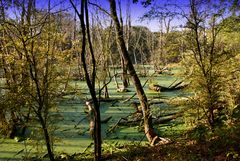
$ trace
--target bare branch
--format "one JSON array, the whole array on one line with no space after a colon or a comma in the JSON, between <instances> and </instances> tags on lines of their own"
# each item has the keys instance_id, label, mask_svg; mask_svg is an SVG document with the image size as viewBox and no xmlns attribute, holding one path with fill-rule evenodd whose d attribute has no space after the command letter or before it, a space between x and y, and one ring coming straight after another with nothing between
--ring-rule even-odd
<instances>
[{"instance_id":1,"label":"bare branch","mask_svg":"<svg viewBox=\"0 0 240 161\"><path fill-rule=\"evenodd\" d=\"M88 1L89 4L96 7L101 11L107 15L111 17L113 16L106 10L99 5L95 3L89 2Z\"/></svg>"}]
</instances>

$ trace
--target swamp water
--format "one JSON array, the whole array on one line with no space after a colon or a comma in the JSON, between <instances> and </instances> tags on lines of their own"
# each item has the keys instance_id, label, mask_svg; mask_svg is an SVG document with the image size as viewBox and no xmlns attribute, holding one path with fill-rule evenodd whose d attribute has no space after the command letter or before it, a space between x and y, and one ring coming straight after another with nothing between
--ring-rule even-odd
<instances>
[{"instance_id":1,"label":"swamp water","mask_svg":"<svg viewBox=\"0 0 240 161\"><path fill-rule=\"evenodd\" d=\"M88 149L92 149L91 143L93 142L89 134L89 124L85 111L84 113L85 105L85 100L90 97L85 82L72 82L72 86L74 86L81 89L82 94L78 95L67 96L60 100L58 104L58 110L57 115L60 116L58 121L53 125L56 127L55 131L56 140L54 150L56 154L65 153L71 154L84 152ZM140 127L136 126L129 127L125 126L117 127L114 132L108 133L109 129L116 124L121 117L125 117L134 112L134 108L129 103L137 99L136 96L128 102L123 103L124 100L130 97L136 92L131 84L128 89L132 92L122 93L116 93L116 87L112 81L108 86L110 98L117 101L105 102L101 102L101 118L103 119L111 116L112 117L107 124L102 124L102 129L103 147L110 147L116 144L121 145L133 143L134 144L147 144L147 142L143 132L139 132ZM27 141L19 142L13 139L8 139L0 138L0 161L13 160L21 160L22 156L35 155L36 149L36 142ZM149 100L166 99L180 96L184 96L184 92L180 91L162 92L160 93L148 90L148 84L144 88ZM170 107L165 104L155 104L152 108L153 117L154 116L180 111L180 107ZM176 76L161 75L157 77L153 77L154 83L167 87L176 80ZM174 125L174 120L168 123L155 126L160 135L164 137L164 131L167 130L172 129ZM141 78L142 85L149 78ZM42 151L46 148L44 144L43 149L39 148L38 151ZM42 155L46 154L46 152L41 154Z\"/></svg>"}]
</instances>

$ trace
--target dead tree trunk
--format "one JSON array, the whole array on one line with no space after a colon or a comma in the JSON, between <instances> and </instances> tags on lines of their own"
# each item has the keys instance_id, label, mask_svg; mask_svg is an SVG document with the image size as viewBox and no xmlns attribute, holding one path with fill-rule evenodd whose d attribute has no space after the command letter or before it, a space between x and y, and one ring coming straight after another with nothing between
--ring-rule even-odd
<instances>
[{"instance_id":1,"label":"dead tree trunk","mask_svg":"<svg viewBox=\"0 0 240 161\"><path fill-rule=\"evenodd\" d=\"M123 87L125 90L128 86L128 85L127 70L124 58L121 56L121 60L122 72L122 77Z\"/></svg>"},{"instance_id":2,"label":"dead tree trunk","mask_svg":"<svg viewBox=\"0 0 240 161\"><path fill-rule=\"evenodd\" d=\"M126 89L128 86L128 80L127 73L127 69L125 61L124 57L123 59L123 54L121 54L122 51L120 45L118 48L120 55L121 59L122 75L123 89ZM122 11L121 4L121 0L118 0L118 3L120 15L119 14L120 18L119 16L120 22L119 20L120 28L123 32L123 22ZM126 50L128 51L128 49L126 45L124 46L126 46Z\"/></svg>"},{"instance_id":3,"label":"dead tree trunk","mask_svg":"<svg viewBox=\"0 0 240 161\"><path fill-rule=\"evenodd\" d=\"M123 37L123 31L120 25L116 10L116 4L115 0L108 0L110 5L111 15L112 18L114 22L116 31L118 45L120 46L122 57L124 60L124 61L126 64L127 69L131 77L133 83L135 87L142 109L144 121L144 127L146 136L149 142L152 143L152 141L155 141L157 136L155 132L154 131L152 124L152 118L150 113L150 109L148 103L147 98L145 94L140 81L137 75L135 70L128 53Z\"/></svg>"}]
</instances>

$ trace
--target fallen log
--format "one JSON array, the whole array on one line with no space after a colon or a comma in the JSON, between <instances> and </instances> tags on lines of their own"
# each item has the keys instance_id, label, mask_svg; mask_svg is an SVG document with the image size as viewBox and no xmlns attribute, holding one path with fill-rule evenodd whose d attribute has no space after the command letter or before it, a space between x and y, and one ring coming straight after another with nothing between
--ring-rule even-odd
<instances>
[{"instance_id":1,"label":"fallen log","mask_svg":"<svg viewBox=\"0 0 240 161\"><path fill-rule=\"evenodd\" d=\"M182 113L176 113L178 114L171 115L167 117L162 118L164 117L158 117L160 118L153 119L153 124L163 124L175 119L180 116L182 116Z\"/></svg>"},{"instance_id":2,"label":"fallen log","mask_svg":"<svg viewBox=\"0 0 240 161\"><path fill-rule=\"evenodd\" d=\"M157 92L162 92L173 91L182 89L186 87L187 85L188 84L182 85L181 86L178 82L176 87L176 85L175 85L171 87L165 87L160 85L152 84L149 85L149 89L152 90L156 91Z\"/></svg>"},{"instance_id":3,"label":"fallen log","mask_svg":"<svg viewBox=\"0 0 240 161\"><path fill-rule=\"evenodd\" d=\"M112 116L110 116L106 118L101 120L101 123L104 124L108 123L108 121L112 119ZM86 119L87 119L87 116L83 118L75 125L74 124L74 128L78 128L77 127L80 123Z\"/></svg>"},{"instance_id":4,"label":"fallen log","mask_svg":"<svg viewBox=\"0 0 240 161\"><path fill-rule=\"evenodd\" d=\"M149 89L155 91L159 92L161 88L161 86L153 84L149 84Z\"/></svg>"},{"instance_id":5,"label":"fallen log","mask_svg":"<svg viewBox=\"0 0 240 161\"><path fill-rule=\"evenodd\" d=\"M128 118L130 116L134 116L132 115L136 114L136 111L135 113L131 113L127 116L125 117L121 117L112 127L107 130L107 134L111 133L120 125L121 125L122 122L127 122L128 120L130 124L131 122L133 123L137 122L135 123L141 122L139 121L143 118L141 117L143 116L139 117L139 120L135 120L137 119L129 121ZM126 126L124 124L121 126Z\"/></svg>"},{"instance_id":6,"label":"fallen log","mask_svg":"<svg viewBox=\"0 0 240 161\"><path fill-rule=\"evenodd\" d=\"M82 118L74 127L74 128L78 128L76 127L84 120L88 118L86 117Z\"/></svg>"},{"instance_id":7,"label":"fallen log","mask_svg":"<svg viewBox=\"0 0 240 161\"><path fill-rule=\"evenodd\" d=\"M137 93L135 92L132 96L123 101L122 103L124 103L128 101L134 97L135 97ZM150 78L147 79L143 85L144 88L145 86L149 80L149 79L155 75L155 71L151 76L150 74Z\"/></svg>"},{"instance_id":8,"label":"fallen log","mask_svg":"<svg viewBox=\"0 0 240 161\"><path fill-rule=\"evenodd\" d=\"M172 75L171 70L167 67L165 65L165 67L157 69L155 69L155 72L158 74L167 74Z\"/></svg>"},{"instance_id":9,"label":"fallen log","mask_svg":"<svg viewBox=\"0 0 240 161\"><path fill-rule=\"evenodd\" d=\"M167 103L167 100L165 99L156 99L152 100L148 100L150 106L153 105L165 103ZM141 106L139 101L134 101L129 104L137 111L141 110Z\"/></svg>"},{"instance_id":10,"label":"fallen log","mask_svg":"<svg viewBox=\"0 0 240 161\"><path fill-rule=\"evenodd\" d=\"M101 123L103 123L103 124L108 122L112 117L113 116L110 116L106 118L102 120L101 119Z\"/></svg>"},{"instance_id":11,"label":"fallen log","mask_svg":"<svg viewBox=\"0 0 240 161\"><path fill-rule=\"evenodd\" d=\"M111 128L107 130L107 136L110 132L111 134L117 127L121 121L122 120L126 120L126 118L120 118Z\"/></svg>"},{"instance_id":12,"label":"fallen log","mask_svg":"<svg viewBox=\"0 0 240 161\"><path fill-rule=\"evenodd\" d=\"M164 124L174 119L176 119L176 117L174 116L170 116L172 117L161 118L153 119L153 124Z\"/></svg>"},{"instance_id":13,"label":"fallen log","mask_svg":"<svg viewBox=\"0 0 240 161\"><path fill-rule=\"evenodd\" d=\"M156 99L158 100L154 99L156 100L151 100L149 101L149 105L153 105L165 103L168 102L164 99Z\"/></svg>"},{"instance_id":14,"label":"fallen log","mask_svg":"<svg viewBox=\"0 0 240 161\"><path fill-rule=\"evenodd\" d=\"M121 120L118 124L118 125L123 126L134 126L139 125L140 121L144 120L141 118L137 118L139 119L129 120Z\"/></svg>"},{"instance_id":15,"label":"fallen log","mask_svg":"<svg viewBox=\"0 0 240 161\"><path fill-rule=\"evenodd\" d=\"M99 100L97 101L102 102L114 102L112 103L120 101L122 99L114 98L115 99L111 98L103 98L101 97L97 99ZM92 99L88 99L87 101L86 99L86 104L87 102L91 104L93 103L93 100Z\"/></svg>"},{"instance_id":16,"label":"fallen log","mask_svg":"<svg viewBox=\"0 0 240 161\"><path fill-rule=\"evenodd\" d=\"M157 118L153 118L152 120L152 124L154 125L159 124L164 124L172 120L173 120L182 115L183 114L178 113L176 114L168 116L170 115L166 116L168 117L164 116L165 117L161 116ZM121 126L135 126L139 125L139 124L142 120L143 119L139 117L139 118L132 120L127 119L123 119L123 118L119 120L116 126L118 125Z\"/></svg>"},{"instance_id":17,"label":"fallen log","mask_svg":"<svg viewBox=\"0 0 240 161\"><path fill-rule=\"evenodd\" d=\"M120 87L122 88L118 88L117 91L117 92L121 93L130 92L130 90L126 88Z\"/></svg>"}]
</instances>

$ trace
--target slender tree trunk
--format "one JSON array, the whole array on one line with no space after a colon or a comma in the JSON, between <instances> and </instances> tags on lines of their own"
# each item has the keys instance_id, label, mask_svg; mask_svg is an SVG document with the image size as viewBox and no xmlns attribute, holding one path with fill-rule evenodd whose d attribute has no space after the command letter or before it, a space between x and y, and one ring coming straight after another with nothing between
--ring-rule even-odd
<instances>
[{"instance_id":1,"label":"slender tree trunk","mask_svg":"<svg viewBox=\"0 0 240 161\"><path fill-rule=\"evenodd\" d=\"M95 85L96 67L96 63L94 55L91 41L89 25L88 8L88 1L86 0L82 0L81 3L81 7L80 14L72 1L73 0L70 0L70 2L78 16L80 20L80 23L82 31L82 45L81 58L84 71L85 75L86 82L88 86L92 99L94 107L94 147L95 161L100 161L101 159L101 127L100 108L100 103L98 102L95 90ZM87 39L91 56L92 70L92 75L89 74L86 62L86 51ZM86 19L86 23L85 25L85 21Z\"/></svg>"},{"instance_id":2,"label":"slender tree trunk","mask_svg":"<svg viewBox=\"0 0 240 161\"><path fill-rule=\"evenodd\" d=\"M71 65L69 65L68 70L67 79L66 77L66 82L64 84L64 89L63 90L64 92L67 91L68 86L69 84L71 72Z\"/></svg>"},{"instance_id":3,"label":"slender tree trunk","mask_svg":"<svg viewBox=\"0 0 240 161\"><path fill-rule=\"evenodd\" d=\"M125 62L133 83L135 87L142 109L144 120L144 127L146 136L149 142L152 142L155 137L157 136L153 129L151 119L152 121L152 117L150 113L150 110L147 99L140 81L137 75L128 53L123 37L123 31L120 26L119 20L117 16L116 8L116 4L115 0L109 0L111 13L112 18L115 24L115 26L117 34L117 41L121 49L122 56Z\"/></svg>"},{"instance_id":4,"label":"slender tree trunk","mask_svg":"<svg viewBox=\"0 0 240 161\"><path fill-rule=\"evenodd\" d=\"M113 61L111 52L110 55L109 54L111 63L113 70L113 74L114 74L113 78L116 85L117 89L119 89L119 85L117 81L116 74L117 74L116 71Z\"/></svg>"},{"instance_id":5,"label":"slender tree trunk","mask_svg":"<svg viewBox=\"0 0 240 161\"><path fill-rule=\"evenodd\" d=\"M107 86L106 85L104 93L105 97L105 98L109 98L109 95Z\"/></svg>"},{"instance_id":6,"label":"slender tree trunk","mask_svg":"<svg viewBox=\"0 0 240 161\"><path fill-rule=\"evenodd\" d=\"M92 44L91 40L89 23L88 10L88 0L82 0L85 1L85 5L83 1L83 3L85 8L86 28L85 26L86 32L86 34L83 34L85 38L87 37L90 53L92 61L92 67L93 67L92 71L91 80L86 78L88 86L90 91L94 106L95 121L94 128L94 133L95 151L95 159L96 161L100 161L101 159L101 127L100 108L100 104L97 99L95 89L96 68L96 61L94 55ZM84 19L81 19L82 22L81 25L83 27L84 21ZM85 74L87 73L86 66L84 67L85 73ZM82 54L82 59L84 55L85 57L85 54ZM90 78L89 75L87 75L85 76ZM85 28L81 28L83 29ZM83 58L82 60L84 60ZM84 62L83 63L84 65Z\"/></svg>"},{"instance_id":7,"label":"slender tree trunk","mask_svg":"<svg viewBox=\"0 0 240 161\"><path fill-rule=\"evenodd\" d=\"M121 53L122 51L120 47L118 47L118 48L120 55L121 59L122 73L122 79L123 87L124 89L128 87L128 81L127 72L126 63ZM119 25L123 33L123 20L122 13L121 0L118 0L119 12ZM126 50L128 50L128 45L124 45L126 46Z\"/></svg>"},{"instance_id":8,"label":"slender tree trunk","mask_svg":"<svg viewBox=\"0 0 240 161\"><path fill-rule=\"evenodd\" d=\"M50 137L49 138L49 133L47 128L46 123L43 118L41 114L42 113L39 113L37 114L41 124L44 134L46 145L50 161L54 161L55 159L54 160L54 155L52 151Z\"/></svg>"},{"instance_id":9,"label":"slender tree trunk","mask_svg":"<svg viewBox=\"0 0 240 161\"><path fill-rule=\"evenodd\" d=\"M128 81L127 74L127 70L125 62L123 57L121 54L121 59L122 73L122 77L123 87L124 89L128 87Z\"/></svg>"},{"instance_id":10,"label":"slender tree trunk","mask_svg":"<svg viewBox=\"0 0 240 161\"><path fill-rule=\"evenodd\" d=\"M103 83L104 86L105 84L104 91L104 98L109 98L108 86L106 84L106 78L104 78ZM106 70L106 65L104 65L104 72L108 73L107 68Z\"/></svg>"}]
</instances>

